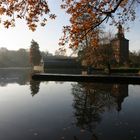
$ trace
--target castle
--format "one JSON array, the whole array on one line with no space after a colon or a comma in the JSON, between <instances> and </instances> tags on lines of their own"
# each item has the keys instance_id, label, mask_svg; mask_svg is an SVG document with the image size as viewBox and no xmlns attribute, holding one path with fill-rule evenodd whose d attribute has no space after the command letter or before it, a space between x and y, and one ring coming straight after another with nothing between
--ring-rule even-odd
<instances>
[{"instance_id":1,"label":"castle","mask_svg":"<svg viewBox=\"0 0 140 140\"><path fill-rule=\"evenodd\" d=\"M111 42L112 50L113 48L114 57L116 61L119 65L128 65L129 63L129 40L125 38L124 33L122 26L122 25L119 24L118 29L118 34L117 32L116 36Z\"/></svg>"}]
</instances>

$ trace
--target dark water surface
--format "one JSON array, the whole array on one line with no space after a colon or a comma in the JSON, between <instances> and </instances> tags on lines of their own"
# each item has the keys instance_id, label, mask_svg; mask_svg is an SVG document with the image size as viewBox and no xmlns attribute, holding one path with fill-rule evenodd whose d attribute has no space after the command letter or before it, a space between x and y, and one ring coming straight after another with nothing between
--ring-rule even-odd
<instances>
[{"instance_id":1,"label":"dark water surface","mask_svg":"<svg viewBox=\"0 0 140 140\"><path fill-rule=\"evenodd\" d=\"M140 85L129 85L89 83L65 82L40 82L34 81L30 79L30 75L28 70L0 70L0 140L64 140L62 139L71 140L133 140L140 139Z\"/></svg>"}]
</instances>

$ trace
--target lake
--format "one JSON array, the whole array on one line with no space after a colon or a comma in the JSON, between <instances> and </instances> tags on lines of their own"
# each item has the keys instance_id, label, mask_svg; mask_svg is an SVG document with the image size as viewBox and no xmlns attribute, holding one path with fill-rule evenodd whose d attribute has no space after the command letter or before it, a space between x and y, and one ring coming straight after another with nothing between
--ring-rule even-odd
<instances>
[{"instance_id":1,"label":"lake","mask_svg":"<svg viewBox=\"0 0 140 140\"><path fill-rule=\"evenodd\" d=\"M140 94L140 85L110 84L97 83L67 82L62 82L48 81L44 82L34 81L30 78L30 70L14 69L10 70L6 69L1 69L0 72L0 140L68 140L133 140L140 139Z\"/></svg>"}]
</instances>

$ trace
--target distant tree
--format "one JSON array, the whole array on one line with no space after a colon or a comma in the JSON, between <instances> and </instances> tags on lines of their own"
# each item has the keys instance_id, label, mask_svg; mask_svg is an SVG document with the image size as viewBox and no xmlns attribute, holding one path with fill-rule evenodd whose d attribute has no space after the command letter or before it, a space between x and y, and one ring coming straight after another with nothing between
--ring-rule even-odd
<instances>
[{"instance_id":1,"label":"distant tree","mask_svg":"<svg viewBox=\"0 0 140 140\"><path fill-rule=\"evenodd\" d=\"M22 65L26 66L30 66L29 57L29 51L28 51L25 49L22 48L18 50L17 53L18 61L16 62L18 62Z\"/></svg>"},{"instance_id":2,"label":"distant tree","mask_svg":"<svg viewBox=\"0 0 140 140\"><path fill-rule=\"evenodd\" d=\"M36 41L32 40L31 42L30 51L30 61L32 65L39 65L41 60L41 54L39 49L39 45Z\"/></svg>"},{"instance_id":3,"label":"distant tree","mask_svg":"<svg viewBox=\"0 0 140 140\"><path fill-rule=\"evenodd\" d=\"M42 51L41 54L42 58L45 58L46 56L50 56L54 55L48 52L50 51Z\"/></svg>"},{"instance_id":4,"label":"distant tree","mask_svg":"<svg viewBox=\"0 0 140 140\"><path fill-rule=\"evenodd\" d=\"M3 67L28 67L30 66L29 59L29 51L28 51L24 49L20 49L16 51L14 50L9 50L6 48L0 48L0 65L1 69Z\"/></svg>"},{"instance_id":5,"label":"distant tree","mask_svg":"<svg viewBox=\"0 0 140 140\"><path fill-rule=\"evenodd\" d=\"M133 51L134 52L130 52L129 55L130 62L130 66L135 67L140 67L140 51L137 52Z\"/></svg>"},{"instance_id":6,"label":"distant tree","mask_svg":"<svg viewBox=\"0 0 140 140\"><path fill-rule=\"evenodd\" d=\"M58 56L66 56L66 49L63 47L59 48L59 49L55 51L55 55Z\"/></svg>"},{"instance_id":7,"label":"distant tree","mask_svg":"<svg viewBox=\"0 0 140 140\"><path fill-rule=\"evenodd\" d=\"M83 44L78 48L80 48L78 54L79 59L83 62L83 65L88 66L92 66L98 68L103 68L109 66L115 62L115 60L112 47L111 44L111 40L113 39L114 35L113 36L111 32L106 33L101 30L97 30L100 32L96 37L98 40L98 45L96 45L97 41L93 46L92 42L94 37L95 39L95 36L92 36L92 34L84 36L86 37L85 39L85 43L81 43ZM95 48L95 44L96 46Z\"/></svg>"}]
</instances>

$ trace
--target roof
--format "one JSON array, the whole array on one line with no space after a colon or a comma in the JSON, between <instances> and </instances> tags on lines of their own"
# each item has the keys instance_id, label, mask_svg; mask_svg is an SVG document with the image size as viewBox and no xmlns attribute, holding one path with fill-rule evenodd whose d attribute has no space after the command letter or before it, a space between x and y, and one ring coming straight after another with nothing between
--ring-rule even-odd
<instances>
[{"instance_id":1,"label":"roof","mask_svg":"<svg viewBox=\"0 0 140 140\"><path fill-rule=\"evenodd\" d=\"M48 56L43 59L44 63L44 67L53 68L73 68L80 67L81 66L80 61L79 63L75 57L64 57L52 56Z\"/></svg>"}]
</instances>

